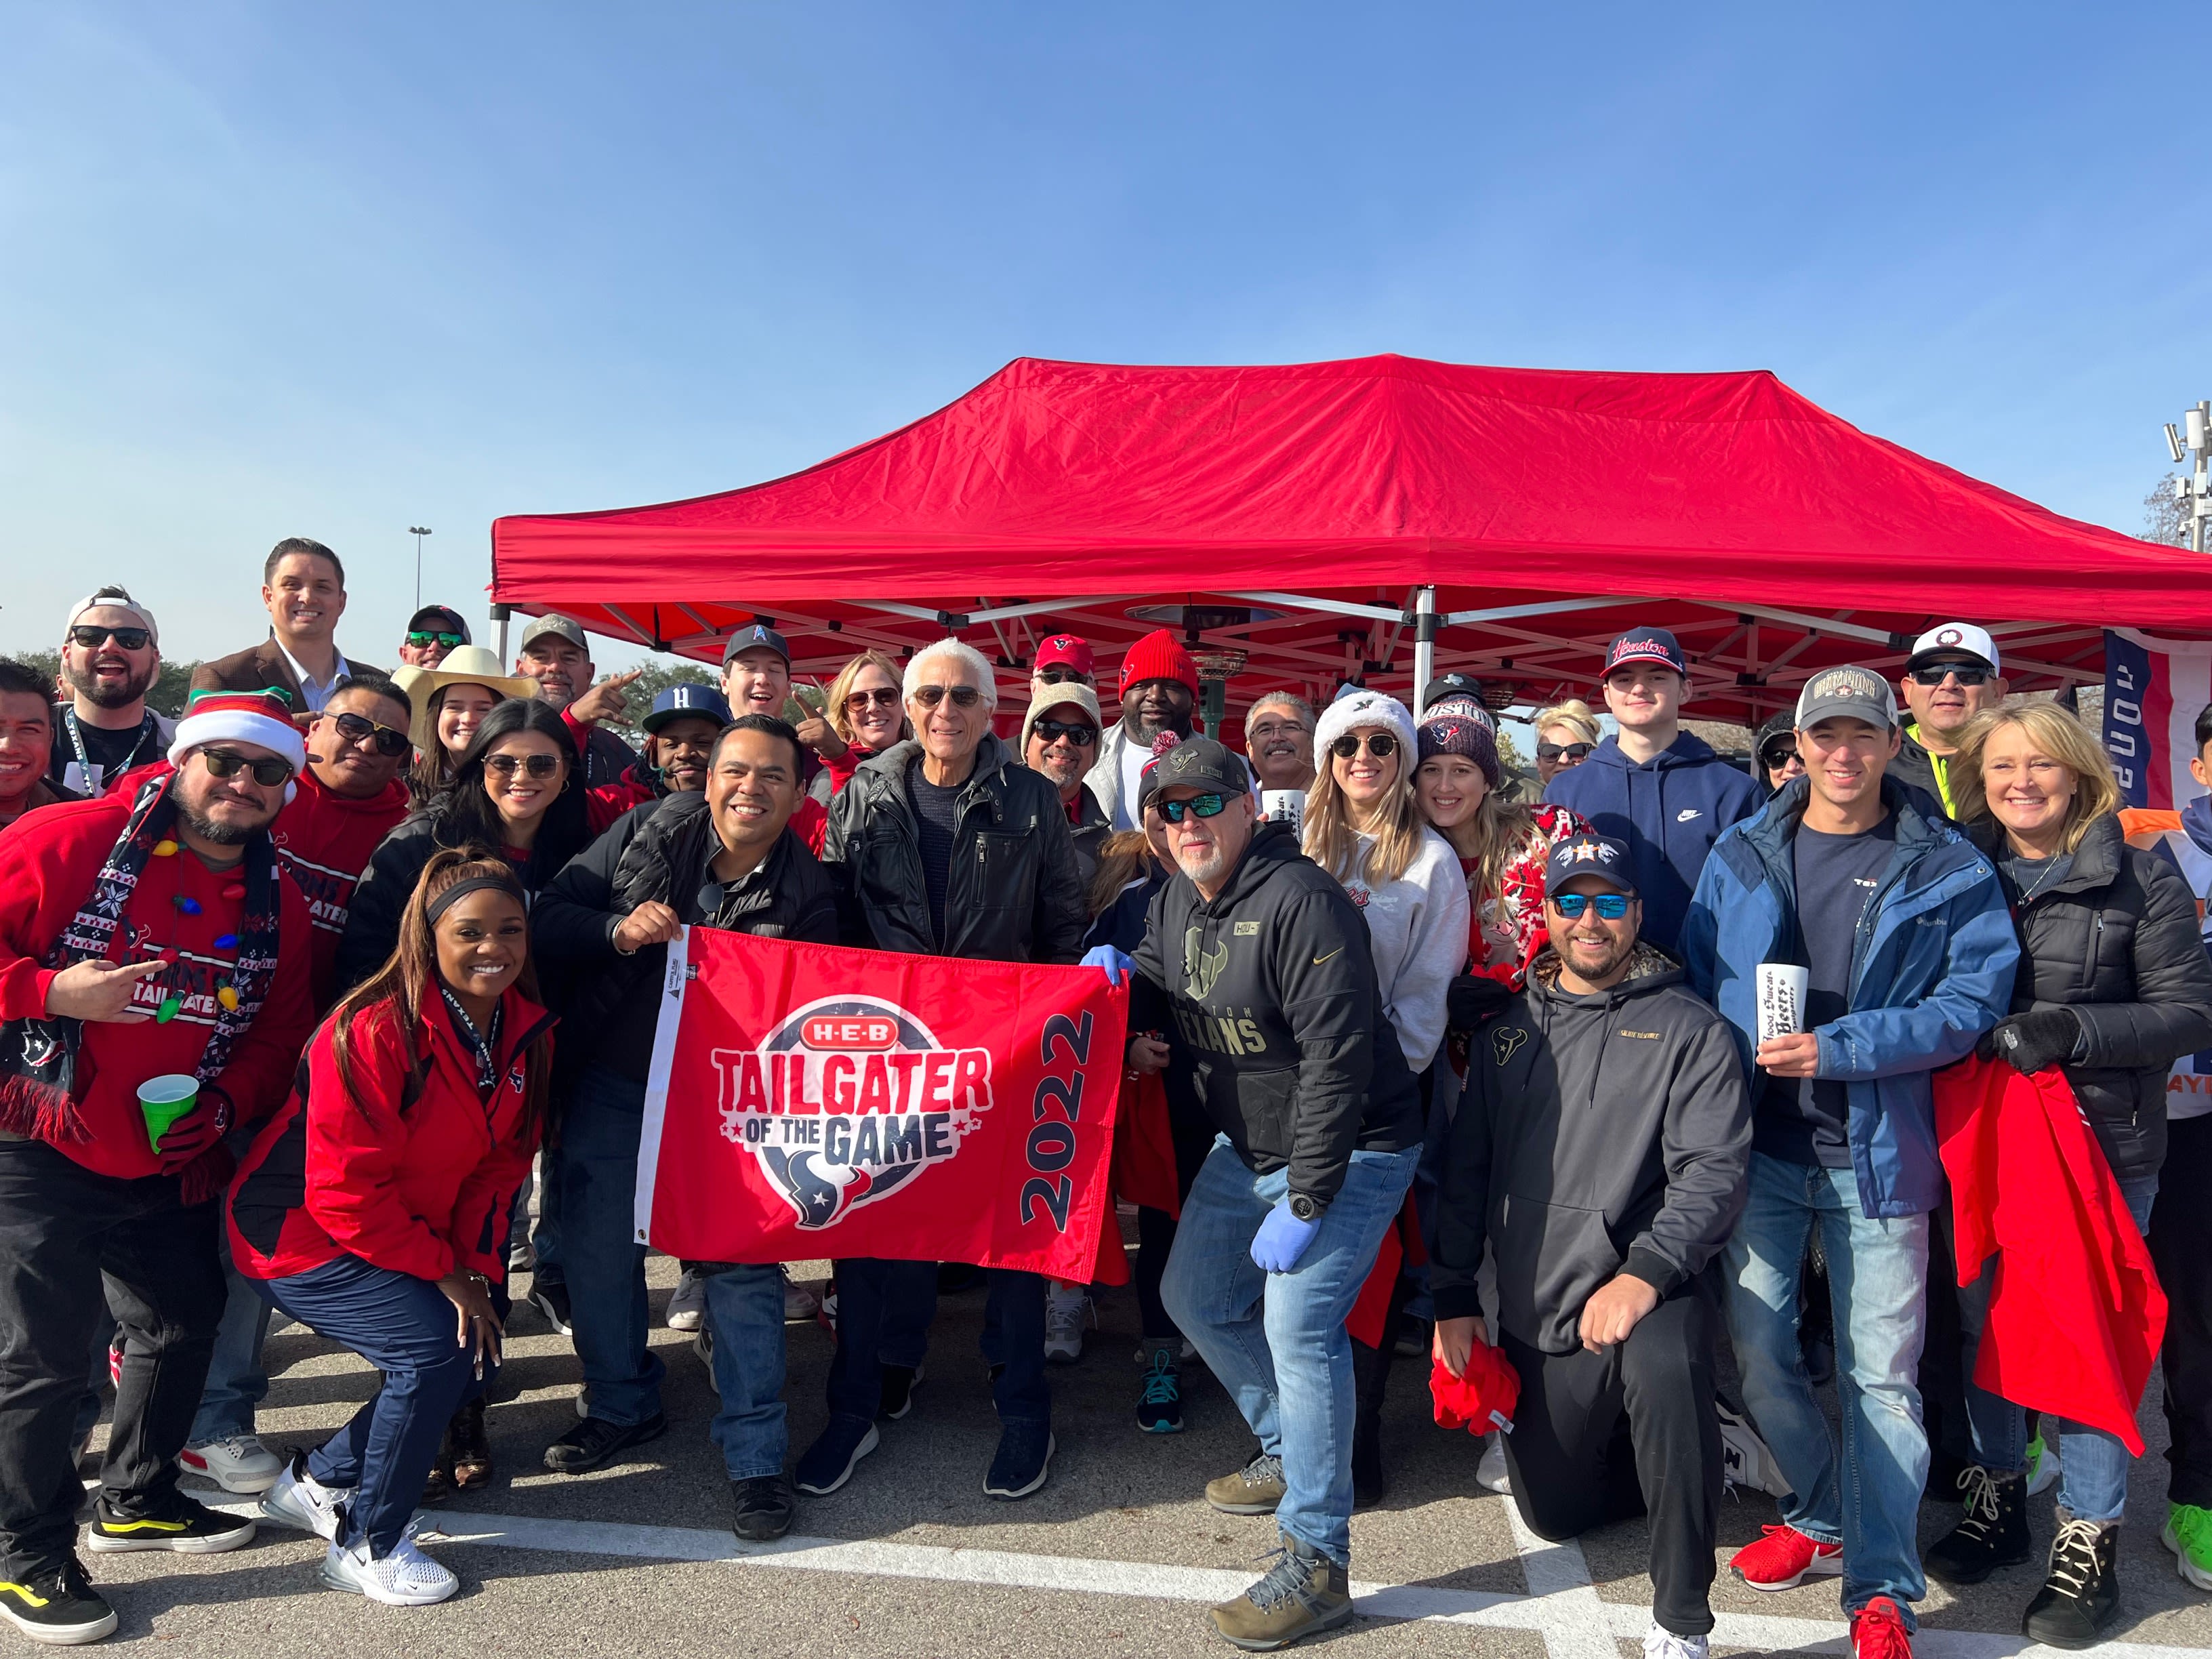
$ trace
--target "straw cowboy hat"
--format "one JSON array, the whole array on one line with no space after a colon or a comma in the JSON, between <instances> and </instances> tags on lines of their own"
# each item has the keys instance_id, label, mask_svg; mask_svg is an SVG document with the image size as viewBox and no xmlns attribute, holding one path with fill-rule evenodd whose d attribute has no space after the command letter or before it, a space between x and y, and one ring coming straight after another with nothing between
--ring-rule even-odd
<instances>
[{"instance_id":1,"label":"straw cowboy hat","mask_svg":"<svg viewBox=\"0 0 2212 1659\"><path fill-rule=\"evenodd\" d=\"M458 684L482 684L502 699L536 697L539 690L534 679L502 673L499 661L490 648L466 644L450 652L436 668L426 668L411 665L400 667L392 676L393 684L409 697L411 706L410 737L418 752L428 754L436 750L434 694L447 686Z\"/></svg>"}]
</instances>

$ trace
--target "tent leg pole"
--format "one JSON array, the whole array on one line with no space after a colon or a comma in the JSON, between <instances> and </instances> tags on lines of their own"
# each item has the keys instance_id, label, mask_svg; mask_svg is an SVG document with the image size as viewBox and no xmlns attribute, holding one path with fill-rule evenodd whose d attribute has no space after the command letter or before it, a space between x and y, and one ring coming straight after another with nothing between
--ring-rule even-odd
<instances>
[{"instance_id":1,"label":"tent leg pole","mask_svg":"<svg viewBox=\"0 0 2212 1659\"><path fill-rule=\"evenodd\" d=\"M1438 622L1436 608L1436 589L1431 586L1423 586L1417 590L1415 622L1413 713L1417 721L1421 718L1426 688L1434 678L1435 640Z\"/></svg>"},{"instance_id":2,"label":"tent leg pole","mask_svg":"<svg viewBox=\"0 0 2212 1659\"><path fill-rule=\"evenodd\" d=\"M510 610L507 605L495 603L490 609L491 619L495 626L495 653L503 668L510 663L507 647L508 627Z\"/></svg>"}]
</instances>

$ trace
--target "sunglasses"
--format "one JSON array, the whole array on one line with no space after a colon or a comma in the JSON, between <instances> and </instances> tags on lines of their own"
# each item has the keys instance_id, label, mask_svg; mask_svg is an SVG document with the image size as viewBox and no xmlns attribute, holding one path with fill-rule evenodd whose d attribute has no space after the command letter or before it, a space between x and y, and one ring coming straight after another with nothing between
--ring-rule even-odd
<instances>
[{"instance_id":1,"label":"sunglasses","mask_svg":"<svg viewBox=\"0 0 2212 1659\"><path fill-rule=\"evenodd\" d=\"M276 757L252 760L234 751L210 748L200 750L199 754L208 773L216 779L228 778L242 768L250 769L254 783L264 787L274 787L288 782L295 775L289 762Z\"/></svg>"},{"instance_id":2,"label":"sunglasses","mask_svg":"<svg viewBox=\"0 0 2212 1659\"><path fill-rule=\"evenodd\" d=\"M535 753L525 757L506 754L495 754L484 757L483 765L486 774L495 775L503 781L511 779L519 769L532 779L543 780L553 776L564 763L559 756Z\"/></svg>"},{"instance_id":3,"label":"sunglasses","mask_svg":"<svg viewBox=\"0 0 2212 1659\"><path fill-rule=\"evenodd\" d=\"M1376 759L1386 758L1396 753L1399 745L1397 738L1392 732L1377 731L1365 733L1347 733L1335 739L1329 747L1335 757L1350 759L1358 754L1364 745L1368 754Z\"/></svg>"},{"instance_id":4,"label":"sunglasses","mask_svg":"<svg viewBox=\"0 0 2212 1659\"><path fill-rule=\"evenodd\" d=\"M1787 744L1781 744L1762 751L1759 757L1760 764L1769 770L1779 769L1798 757L1795 748Z\"/></svg>"},{"instance_id":5,"label":"sunglasses","mask_svg":"<svg viewBox=\"0 0 2212 1659\"><path fill-rule=\"evenodd\" d=\"M331 717L336 729L347 744L356 745L374 736L376 753L387 758L399 757L411 750L411 740L407 733L380 725L362 716L350 713L340 713Z\"/></svg>"},{"instance_id":6,"label":"sunglasses","mask_svg":"<svg viewBox=\"0 0 2212 1659\"><path fill-rule=\"evenodd\" d=\"M456 633L445 632L410 631L406 637L406 644L419 647L436 645L455 649L465 642L464 636Z\"/></svg>"},{"instance_id":7,"label":"sunglasses","mask_svg":"<svg viewBox=\"0 0 2212 1659\"><path fill-rule=\"evenodd\" d=\"M878 688L872 690L856 690L848 695L844 706L848 712L859 712L872 706L895 709L900 700L900 693L896 688Z\"/></svg>"},{"instance_id":8,"label":"sunglasses","mask_svg":"<svg viewBox=\"0 0 2212 1659\"><path fill-rule=\"evenodd\" d=\"M1096 744L1098 735L1095 728L1086 724L1044 720L1036 723L1032 729L1034 735L1048 745L1054 742L1066 740L1079 747L1090 747Z\"/></svg>"},{"instance_id":9,"label":"sunglasses","mask_svg":"<svg viewBox=\"0 0 2212 1659\"><path fill-rule=\"evenodd\" d=\"M1578 742L1564 745L1552 743L1539 742L1536 752L1539 758L1545 761L1571 760L1579 762L1584 759L1593 751L1595 745L1589 743Z\"/></svg>"},{"instance_id":10,"label":"sunglasses","mask_svg":"<svg viewBox=\"0 0 2212 1659\"><path fill-rule=\"evenodd\" d=\"M1166 823L1181 823L1188 814L1201 818L1210 818L1218 815L1225 809L1228 797L1219 793L1208 793L1185 799L1158 802L1156 807Z\"/></svg>"},{"instance_id":11,"label":"sunglasses","mask_svg":"<svg viewBox=\"0 0 2212 1659\"><path fill-rule=\"evenodd\" d=\"M966 709L975 706L981 699L982 694L977 688L965 684L946 687L936 684L924 684L916 688L912 694L914 700L926 709L935 710L948 696L957 708Z\"/></svg>"},{"instance_id":12,"label":"sunglasses","mask_svg":"<svg viewBox=\"0 0 2212 1659\"><path fill-rule=\"evenodd\" d=\"M1044 684L1055 684L1066 683L1088 684L1089 677L1072 669L1054 665L1036 671L1036 678Z\"/></svg>"},{"instance_id":13,"label":"sunglasses","mask_svg":"<svg viewBox=\"0 0 2212 1659\"><path fill-rule=\"evenodd\" d=\"M113 628L94 625L79 624L70 629L70 641L82 648L97 648L112 638L121 649L134 652L145 647L150 641L150 633L146 628L128 626Z\"/></svg>"},{"instance_id":14,"label":"sunglasses","mask_svg":"<svg viewBox=\"0 0 2212 1659\"><path fill-rule=\"evenodd\" d=\"M1948 677L1954 677L1960 687L1979 687L1992 677L1990 670L1980 666L1950 664L1941 664L1910 671L1910 678L1917 684L1923 687L1941 686Z\"/></svg>"},{"instance_id":15,"label":"sunglasses","mask_svg":"<svg viewBox=\"0 0 2212 1659\"><path fill-rule=\"evenodd\" d=\"M1550 901L1563 918L1572 921L1581 918L1586 908L1594 907L1598 918L1607 921L1619 921L1625 917L1630 901L1628 896L1614 893L1602 895L1565 894L1553 896Z\"/></svg>"}]
</instances>

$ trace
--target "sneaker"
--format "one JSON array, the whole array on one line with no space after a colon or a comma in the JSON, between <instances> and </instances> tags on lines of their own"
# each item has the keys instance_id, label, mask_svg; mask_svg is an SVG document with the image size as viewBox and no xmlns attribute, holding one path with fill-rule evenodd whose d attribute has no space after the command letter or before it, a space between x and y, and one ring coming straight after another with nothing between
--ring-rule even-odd
<instances>
[{"instance_id":1,"label":"sneaker","mask_svg":"<svg viewBox=\"0 0 2212 1659\"><path fill-rule=\"evenodd\" d=\"M2024 1474L2000 1474L1979 1466L1969 1466L1962 1482L1963 1517L1955 1528L1926 1551L1923 1562L1929 1576L1949 1586L1967 1586L1980 1583L1999 1567L2018 1565L2029 1559L2030 1546L2025 1506L2027 1481Z\"/></svg>"},{"instance_id":2,"label":"sneaker","mask_svg":"<svg viewBox=\"0 0 2212 1659\"><path fill-rule=\"evenodd\" d=\"M2027 1449L2027 1496L2038 1495L2057 1484L2062 1471L2057 1446L2047 1443L2039 1430Z\"/></svg>"},{"instance_id":3,"label":"sneaker","mask_svg":"<svg viewBox=\"0 0 2212 1659\"><path fill-rule=\"evenodd\" d=\"M1176 1360L1178 1366L1200 1362L1194 1345L1187 1337L1170 1340L1146 1338L1133 1352L1134 1362L1140 1365L1149 1365L1155 1352L1164 1346L1176 1347Z\"/></svg>"},{"instance_id":4,"label":"sneaker","mask_svg":"<svg viewBox=\"0 0 2212 1659\"><path fill-rule=\"evenodd\" d=\"M100 1640L118 1629L118 1614L94 1589L82 1565L72 1555L58 1566L32 1571L20 1582L0 1582L0 1614L33 1642L50 1645L77 1645Z\"/></svg>"},{"instance_id":5,"label":"sneaker","mask_svg":"<svg viewBox=\"0 0 2212 1659\"><path fill-rule=\"evenodd\" d=\"M1763 1539L1736 1552L1729 1565L1747 1585L1760 1591L1780 1591L1793 1588L1812 1575L1840 1575L1843 1571L1843 1551L1840 1544L1823 1545L1784 1523L1762 1527Z\"/></svg>"},{"instance_id":6,"label":"sneaker","mask_svg":"<svg viewBox=\"0 0 2212 1659\"><path fill-rule=\"evenodd\" d=\"M1280 1457L1262 1454L1253 1458L1241 1469L1210 1482L1205 1491L1206 1500L1214 1508L1225 1513L1251 1515L1273 1513L1286 1492Z\"/></svg>"},{"instance_id":7,"label":"sneaker","mask_svg":"<svg viewBox=\"0 0 2212 1659\"><path fill-rule=\"evenodd\" d=\"M693 1336L690 1345L691 1350L699 1361L712 1372L714 1360L714 1342L711 1325L702 1325Z\"/></svg>"},{"instance_id":8,"label":"sneaker","mask_svg":"<svg viewBox=\"0 0 2212 1659\"><path fill-rule=\"evenodd\" d=\"M2087 1648L2099 1643L2121 1614L2116 1557L2119 1523L2070 1517L2061 1509L2045 1581L2027 1605L2022 1631L2031 1640L2064 1649Z\"/></svg>"},{"instance_id":9,"label":"sneaker","mask_svg":"<svg viewBox=\"0 0 2212 1659\"><path fill-rule=\"evenodd\" d=\"M872 1423L860 1424L851 1419L833 1417L818 1437L800 1457L796 1467L796 1486L799 1491L818 1496L828 1495L847 1484L860 1460L872 1452L881 1442L878 1431Z\"/></svg>"},{"instance_id":10,"label":"sneaker","mask_svg":"<svg viewBox=\"0 0 2212 1659\"><path fill-rule=\"evenodd\" d=\"M1048 1364L1066 1364L1076 1363L1081 1358L1085 1325L1097 1326L1096 1307L1085 1286L1052 1281L1048 1285L1045 1319L1044 1358Z\"/></svg>"},{"instance_id":11,"label":"sneaker","mask_svg":"<svg viewBox=\"0 0 2212 1659\"><path fill-rule=\"evenodd\" d=\"M1709 1638L1705 1636L1681 1636L1667 1631L1654 1620L1648 1627L1643 1641L1644 1659L1709 1659Z\"/></svg>"},{"instance_id":12,"label":"sneaker","mask_svg":"<svg viewBox=\"0 0 2212 1659\"><path fill-rule=\"evenodd\" d=\"M1180 1432L1184 1427L1181 1395L1180 1378L1173 1346L1164 1345L1154 1351L1150 1365L1145 1374L1136 1409L1137 1424L1141 1431L1160 1434Z\"/></svg>"},{"instance_id":13,"label":"sneaker","mask_svg":"<svg viewBox=\"0 0 2212 1659\"><path fill-rule=\"evenodd\" d=\"M192 1554L223 1553L240 1547L253 1538L257 1522L252 1518L242 1519L213 1510L179 1491L157 1515L142 1516L123 1516L110 1507L104 1495L96 1504L86 1544L90 1551L101 1553L161 1551Z\"/></svg>"},{"instance_id":14,"label":"sneaker","mask_svg":"<svg viewBox=\"0 0 2212 1659\"><path fill-rule=\"evenodd\" d=\"M795 1502L789 1478L781 1474L732 1481L733 1514L732 1532L738 1540L748 1542L769 1542L787 1534L795 1516Z\"/></svg>"},{"instance_id":15,"label":"sneaker","mask_svg":"<svg viewBox=\"0 0 2212 1659\"><path fill-rule=\"evenodd\" d=\"M664 1322L669 1328L687 1332L699 1331L704 1323L707 1296L705 1276L694 1268L686 1266L683 1270L667 1306Z\"/></svg>"},{"instance_id":16,"label":"sneaker","mask_svg":"<svg viewBox=\"0 0 2212 1659\"><path fill-rule=\"evenodd\" d=\"M784 1281L784 1316L786 1322L803 1322L814 1317L823 1304L812 1291L791 1279L787 1267L779 1267Z\"/></svg>"},{"instance_id":17,"label":"sneaker","mask_svg":"<svg viewBox=\"0 0 2212 1659\"><path fill-rule=\"evenodd\" d=\"M544 1455L544 1467L551 1472L572 1475L583 1474L605 1464L619 1452L659 1437L666 1429L665 1416L659 1413L635 1425L617 1425L603 1419L587 1418L549 1445Z\"/></svg>"},{"instance_id":18,"label":"sneaker","mask_svg":"<svg viewBox=\"0 0 2212 1659\"><path fill-rule=\"evenodd\" d=\"M1401 1314L1394 1342L1394 1352L1399 1358L1426 1358L1431 1354L1431 1322L1414 1314Z\"/></svg>"},{"instance_id":19,"label":"sneaker","mask_svg":"<svg viewBox=\"0 0 2212 1659\"><path fill-rule=\"evenodd\" d=\"M423 1553L407 1534L382 1559L372 1559L366 1539L348 1549L333 1542L329 1547L320 1572L324 1583L331 1588L354 1591L376 1601L392 1606L421 1606L440 1602L457 1593L460 1583L453 1572Z\"/></svg>"},{"instance_id":20,"label":"sneaker","mask_svg":"<svg viewBox=\"0 0 2212 1659\"><path fill-rule=\"evenodd\" d=\"M1275 1562L1267 1573L1241 1596L1212 1608L1211 1615L1219 1633L1233 1645L1246 1650L1266 1651L1284 1648L1304 1638L1347 1624L1354 1615L1346 1569L1287 1534L1282 1535Z\"/></svg>"},{"instance_id":21,"label":"sneaker","mask_svg":"<svg viewBox=\"0 0 2212 1659\"><path fill-rule=\"evenodd\" d=\"M1769 1448L1747 1419L1721 1405L1716 1409L1722 1438L1723 1481L1753 1488L1778 1498L1788 1497L1790 1489Z\"/></svg>"},{"instance_id":22,"label":"sneaker","mask_svg":"<svg viewBox=\"0 0 2212 1659\"><path fill-rule=\"evenodd\" d=\"M885 1364L880 1369L879 1415L892 1420L898 1420L907 1415L912 1407L914 1390L923 1379L924 1370L921 1365L910 1367Z\"/></svg>"},{"instance_id":23,"label":"sneaker","mask_svg":"<svg viewBox=\"0 0 2212 1659\"><path fill-rule=\"evenodd\" d=\"M1850 1638L1853 1659L1912 1659L1911 1634L1895 1602L1888 1597L1877 1597L1850 1614Z\"/></svg>"},{"instance_id":24,"label":"sneaker","mask_svg":"<svg viewBox=\"0 0 2212 1659\"><path fill-rule=\"evenodd\" d=\"M1000 1439L984 1483L984 1495L1004 1500L1017 1500L1033 1494L1046 1483L1055 1443L1047 1425L1014 1423L1003 1425Z\"/></svg>"},{"instance_id":25,"label":"sneaker","mask_svg":"<svg viewBox=\"0 0 2212 1659\"><path fill-rule=\"evenodd\" d=\"M208 1479L228 1492L248 1495L264 1493L272 1487L285 1467L283 1460L264 1446L256 1435L245 1433L187 1446L179 1455L179 1464L185 1472Z\"/></svg>"},{"instance_id":26,"label":"sneaker","mask_svg":"<svg viewBox=\"0 0 2212 1659\"><path fill-rule=\"evenodd\" d=\"M111 1341L108 1350L108 1372L111 1384L119 1389L121 1381L125 1352L125 1337L119 1330Z\"/></svg>"},{"instance_id":27,"label":"sneaker","mask_svg":"<svg viewBox=\"0 0 2212 1659\"><path fill-rule=\"evenodd\" d=\"M334 1489L323 1486L307 1473L306 1454L295 1452L290 1466L281 1471L276 1481L261 1500L260 1511L264 1517L276 1523L313 1533L329 1541L335 1542L344 1508L353 1495L352 1489Z\"/></svg>"},{"instance_id":28,"label":"sneaker","mask_svg":"<svg viewBox=\"0 0 2212 1659\"><path fill-rule=\"evenodd\" d=\"M826 1286L814 1318L817 1323L835 1339L837 1334L838 1296L834 1279Z\"/></svg>"},{"instance_id":29,"label":"sneaker","mask_svg":"<svg viewBox=\"0 0 2212 1659\"><path fill-rule=\"evenodd\" d=\"M1501 1495L1511 1495L1511 1481L1502 1434L1494 1433L1489 1436L1476 1471L1476 1483L1484 1490Z\"/></svg>"},{"instance_id":30,"label":"sneaker","mask_svg":"<svg viewBox=\"0 0 2212 1659\"><path fill-rule=\"evenodd\" d=\"M2199 1589L2212 1590L2212 1511L2200 1506L2170 1503L2167 1522L2160 1534L2160 1543L2176 1556L2179 1576Z\"/></svg>"},{"instance_id":31,"label":"sneaker","mask_svg":"<svg viewBox=\"0 0 2212 1659\"><path fill-rule=\"evenodd\" d=\"M510 1244L507 1255L507 1267L510 1274L532 1273L538 1262L533 1250L526 1238L520 1238Z\"/></svg>"},{"instance_id":32,"label":"sneaker","mask_svg":"<svg viewBox=\"0 0 2212 1659\"><path fill-rule=\"evenodd\" d=\"M543 1316L556 1334L565 1336L574 1336L569 1295L563 1281L534 1279L527 1299Z\"/></svg>"}]
</instances>

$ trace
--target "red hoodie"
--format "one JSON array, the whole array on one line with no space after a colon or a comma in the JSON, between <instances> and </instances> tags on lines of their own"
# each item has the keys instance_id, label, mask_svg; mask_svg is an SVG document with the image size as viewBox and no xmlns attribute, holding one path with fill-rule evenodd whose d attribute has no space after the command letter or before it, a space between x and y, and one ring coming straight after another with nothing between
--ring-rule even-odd
<instances>
[{"instance_id":1,"label":"red hoodie","mask_svg":"<svg viewBox=\"0 0 2212 1659\"><path fill-rule=\"evenodd\" d=\"M376 796L362 799L346 797L325 788L309 769L298 779L298 793L275 820L270 832L283 866L307 900L313 925L313 983L314 1007L324 1010L334 999L334 960L347 921L352 892L378 845L410 811L410 793L404 780L396 780Z\"/></svg>"},{"instance_id":2,"label":"red hoodie","mask_svg":"<svg viewBox=\"0 0 2212 1659\"><path fill-rule=\"evenodd\" d=\"M91 1138L81 1142L55 1140L56 1150L98 1173L128 1179L155 1175L161 1169L136 1097L137 1085L157 1075L194 1072L216 1018L216 997L237 952L214 941L240 931L245 903L224 892L242 886L234 872L216 874L181 846L170 855L149 858L111 945L110 960L128 963L155 959L167 947L179 952L173 971L139 981L133 1005L151 1015L173 991L183 997L182 1011L168 1022L87 1023L77 1061L76 1107ZM0 840L0 1021L41 1015L55 970L40 964L88 894L131 812L135 789L120 787L98 799L51 806L17 821ZM257 1018L237 1042L215 1084L228 1095L240 1123L257 1120L279 1102L314 1021L309 988L310 922L305 901L291 882L279 882L279 963ZM176 904L180 896L196 901L199 914L185 915Z\"/></svg>"}]
</instances>

